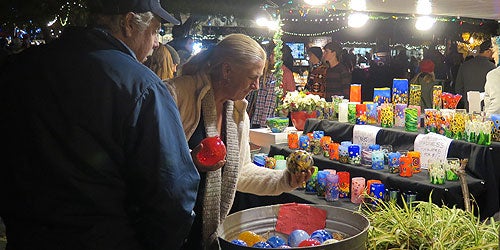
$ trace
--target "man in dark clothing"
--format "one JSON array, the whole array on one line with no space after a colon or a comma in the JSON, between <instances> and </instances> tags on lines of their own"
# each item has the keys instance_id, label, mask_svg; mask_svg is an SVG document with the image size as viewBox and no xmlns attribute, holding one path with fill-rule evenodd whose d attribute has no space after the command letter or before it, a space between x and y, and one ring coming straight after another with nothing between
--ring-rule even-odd
<instances>
[{"instance_id":1,"label":"man in dark clothing","mask_svg":"<svg viewBox=\"0 0 500 250\"><path fill-rule=\"evenodd\" d=\"M341 61L342 48L340 44L336 42L330 42L325 45L323 49L324 49L323 58L328 64L328 68L326 72L325 91L325 99L328 101L332 101L332 95L344 96L344 98L349 99L350 87L352 76L351 72L348 69Z\"/></svg>"},{"instance_id":2,"label":"man in dark clothing","mask_svg":"<svg viewBox=\"0 0 500 250\"><path fill-rule=\"evenodd\" d=\"M479 54L472 59L467 61L463 62L458 71L456 81L455 90L457 93L462 95L463 104L459 106L465 105L465 108L468 108L467 95L467 91L475 91L484 92L484 86L486 81L486 77L487 73L495 68L495 65L490 60L493 54L493 49L491 39L488 38L480 45Z\"/></svg>"},{"instance_id":3,"label":"man in dark clothing","mask_svg":"<svg viewBox=\"0 0 500 250\"><path fill-rule=\"evenodd\" d=\"M1 123L2 141L8 147L1 153L0 180L0 192L3 201L0 207L0 215L6 224L8 249L178 249L190 230L200 177L192 160L175 102L167 88L153 72L141 63L158 43L158 32L161 21L179 22L161 7L158 0L122 0L100 2L88 1L94 15L91 19L94 23L88 28L67 28L60 38L46 45L29 48L12 59L2 74L2 119Z\"/></svg>"}]
</instances>

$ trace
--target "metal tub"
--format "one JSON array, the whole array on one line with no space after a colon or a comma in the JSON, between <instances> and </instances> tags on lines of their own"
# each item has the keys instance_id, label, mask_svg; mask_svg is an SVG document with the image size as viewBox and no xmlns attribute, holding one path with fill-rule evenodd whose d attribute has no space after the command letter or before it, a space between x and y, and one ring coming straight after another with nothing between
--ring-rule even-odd
<instances>
[{"instance_id":1,"label":"metal tub","mask_svg":"<svg viewBox=\"0 0 500 250\"><path fill-rule=\"evenodd\" d=\"M288 236L275 231L275 227L280 205L273 205L248 209L234 213L228 216L224 222L218 229L219 239L222 249L232 250L243 249L256 249L251 247L239 246L231 243L242 231L251 231L262 236L271 235L280 235L286 240ZM333 233L340 233L346 237L342 240L332 244L310 247L303 247L299 249L312 249L316 250L321 249L337 250L352 249L366 249L367 236L368 236L369 221L365 216L350 210L342 208L325 205L319 205L309 204L307 205L322 209L327 211L326 230Z\"/></svg>"}]
</instances>

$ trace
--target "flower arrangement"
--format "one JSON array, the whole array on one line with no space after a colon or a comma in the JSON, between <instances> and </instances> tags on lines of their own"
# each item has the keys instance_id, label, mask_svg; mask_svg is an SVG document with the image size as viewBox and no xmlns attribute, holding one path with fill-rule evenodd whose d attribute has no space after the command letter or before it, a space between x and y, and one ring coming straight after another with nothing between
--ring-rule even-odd
<instances>
[{"instance_id":1,"label":"flower arrangement","mask_svg":"<svg viewBox=\"0 0 500 250\"><path fill-rule=\"evenodd\" d=\"M278 112L281 111L286 111L290 112L299 111L308 111L308 112L317 110L322 111L328 104L325 99L317 95L312 94L308 92L300 91L294 91L292 92L288 92L284 97L282 103L279 104L277 108Z\"/></svg>"}]
</instances>

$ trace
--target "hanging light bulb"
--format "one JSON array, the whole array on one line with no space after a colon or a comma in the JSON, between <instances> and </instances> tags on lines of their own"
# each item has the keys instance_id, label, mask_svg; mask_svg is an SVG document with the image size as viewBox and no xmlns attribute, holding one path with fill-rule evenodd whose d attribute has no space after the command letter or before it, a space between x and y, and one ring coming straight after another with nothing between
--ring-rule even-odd
<instances>
[{"instance_id":1,"label":"hanging light bulb","mask_svg":"<svg viewBox=\"0 0 500 250\"><path fill-rule=\"evenodd\" d=\"M355 11L366 11L366 0L351 0L350 3L350 8Z\"/></svg>"},{"instance_id":2,"label":"hanging light bulb","mask_svg":"<svg viewBox=\"0 0 500 250\"><path fill-rule=\"evenodd\" d=\"M434 24L436 20L433 18L429 16L421 16L417 18L415 25L416 29L419 30L423 31L428 30L433 27Z\"/></svg>"},{"instance_id":3,"label":"hanging light bulb","mask_svg":"<svg viewBox=\"0 0 500 250\"><path fill-rule=\"evenodd\" d=\"M310 5L312 6L316 6L323 5L327 3L327 0L304 0L305 3Z\"/></svg>"},{"instance_id":4,"label":"hanging light bulb","mask_svg":"<svg viewBox=\"0 0 500 250\"><path fill-rule=\"evenodd\" d=\"M428 0L418 0L416 10L417 14L422 15L430 15L432 12L432 6L430 1Z\"/></svg>"},{"instance_id":5,"label":"hanging light bulb","mask_svg":"<svg viewBox=\"0 0 500 250\"><path fill-rule=\"evenodd\" d=\"M353 13L348 16L348 24L350 27L357 28L361 27L365 25L369 18L367 14L363 13Z\"/></svg>"}]
</instances>

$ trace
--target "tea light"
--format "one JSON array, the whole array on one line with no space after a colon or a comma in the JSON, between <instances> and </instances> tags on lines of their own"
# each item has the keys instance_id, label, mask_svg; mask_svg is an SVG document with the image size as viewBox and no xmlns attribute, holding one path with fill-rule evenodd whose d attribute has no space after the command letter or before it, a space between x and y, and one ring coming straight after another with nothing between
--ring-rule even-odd
<instances>
[{"instance_id":1,"label":"tea light","mask_svg":"<svg viewBox=\"0 0 500 250\"><path fill-rule=\"evenodd\" d=\"M316 139L321 139L324 135L324 131L313 131L313 138Z\"/></svg>"},{"instance_id":2,"label":"tea light","mask_svg":"<svg viewBox=\"0 0 500 250\"><path fill-rule=\"evenodd\" d=\"M349 98L350 102L361 102L361 88L362 88L361 84L351 84L350 87L350 93Z\"/></svg>"}]
</instances>

